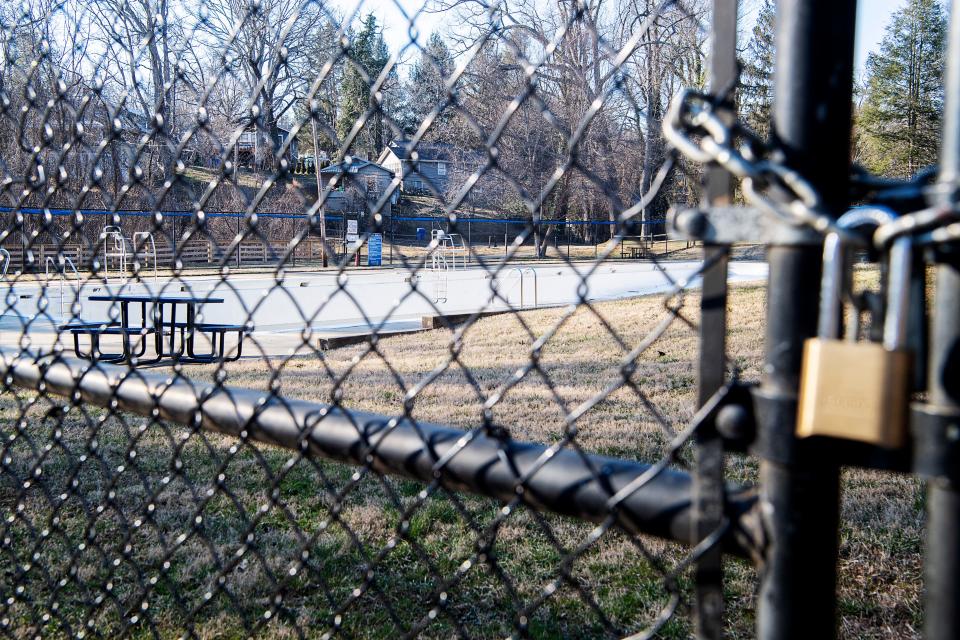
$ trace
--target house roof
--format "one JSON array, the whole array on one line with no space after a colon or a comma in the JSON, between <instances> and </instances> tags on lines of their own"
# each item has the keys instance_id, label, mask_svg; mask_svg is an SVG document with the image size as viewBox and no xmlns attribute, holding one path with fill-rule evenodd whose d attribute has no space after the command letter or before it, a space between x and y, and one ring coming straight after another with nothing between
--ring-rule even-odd
<instances>
[{"instance_id":1,"label":"house roof","mask_svg":"<svg viewBox=\"0 0 960 640\"><path fill-rule=\"evenodd\" d=\"M402 161L412 160L412 156L415 151L417 161L450 161L452 157L454 149L452 145L444 143L438 143L420 142L412 149L410 149L411 142L408 140L395 140L388 145L381 154L378 161L383 162L390 151Z\"/></svg>"},{"instance_id":2,"label":"house roof","mask_svg":"<svg viewBox=\"0 0 960 640\"><path fill-rule=\"evenodd\" d=\"M141 134L150 133L152 129L149 118L133 111L125 106L118 107L101 98L82 111L82 115L78 115L77 120L83 123L85 127L92 129L104 129L111 126L114 118L120 121L123 132Z\"/></svg>"},{"instance_id":3,"label":"house roof","mask_svg":"<svg viewBox=\"0 0 960 640\"><path fill-rule=\"evenodd\" d=\"M248 123L244 125L243 133L252 132L257 130L257 126L252 123ZM287 128L279 125L276 126L277 131L282 132L287 135L289 135L291 131ZM244 124L241 122L236 122L237 125Z\"/></svg>"},{"instance_id":4,"label":"house roof","mask_svg":"<svg viewBox=\"0 0 960 640\"><path fill-rule=\"evenodd\" d=\"M151 130L151 126L150 119L142 114L137 113L127 108L122 108L118 114L121 119L127 126L129 128L135 129L140 132L147 132Z\"/></svg>"},{"instance_id":5,"label":"house roof","mask_svg":"<svg viewBox=\"0 0 960 640\"><path fill-rule=\"evenodd\" d=\"M368 166L387 173L393 175L392 171L376 163L362 159L353 157L349 157L343 161L328 166L320 170L320 174L332 174L339 175L345 173L356 173L360 170Z\"/></svg>"}]
</instances>

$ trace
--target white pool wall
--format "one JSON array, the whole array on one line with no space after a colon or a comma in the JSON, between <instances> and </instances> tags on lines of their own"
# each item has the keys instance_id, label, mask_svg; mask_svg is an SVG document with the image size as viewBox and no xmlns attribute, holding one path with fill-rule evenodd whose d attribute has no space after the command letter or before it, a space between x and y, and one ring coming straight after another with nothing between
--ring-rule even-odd
<instances>
[{"instance_id":1,"label":"white pool wall","mask_svg":"<svg viewBox=\"0 0 960 640\"><path fill-rule=\"evenodd\" d=\"M251 318L256 331L300 330L307 324L314 328L339 327L409 320L432 314L457 314L501 310L513 307L555 306L578 302L582 296L589 300L615 299L670 291L677 283L695 276L702 263L698 261L588 265L551 264L509 266L493 276L483 267L441 271L421 270L415 280L416 291L412 288L411 275L406 269L350 270L340 275L320 272L287 272L281 282L265 274L190 276L123 284L85 283L79 290L81 317L85 320L99 320L111 317L111 303L90 301L88 296L123 293L155 293L223 298L224 304L203 304L200 312L204 321L242 324ZM74 286L64 286L62 317L59 281L52 281L48 286L21 284L7 294L6 313L31 317L46 303L45 314L55 321L67 320L78 293ZM758 281L767 278L767 264L760 262L731 262L730 281ZM139 305L130 305L136 312L132 320L139 321ZM690 285L698 286L698 277Z\"/></svg>"}]
</instances>

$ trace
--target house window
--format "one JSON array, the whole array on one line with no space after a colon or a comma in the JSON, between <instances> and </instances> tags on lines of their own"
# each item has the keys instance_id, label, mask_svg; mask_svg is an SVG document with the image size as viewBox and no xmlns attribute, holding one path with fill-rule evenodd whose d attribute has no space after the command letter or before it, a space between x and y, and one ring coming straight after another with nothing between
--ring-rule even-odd
<instances>
[{"instance_id":1,"label":"house window","mask_svg":"<svg viewBox=\"0 0 960 640\"><path fill-rule=\"evenodd\" d=\"M445 163L443 162L438 162L437 167L437 171L438 175L444 176L447 172L447 168Z\"/></svg>"},{"instance_id":2,"label":"house window","mask_svg":"<svg viewBox=\"0 0 960 640\"><path fill-rule=\"evenodd\" d=\"M422 189L422 182L419 180L413 180L412 183L412 188L416 190L418 190Z\"/></svg>"}]
</instances>

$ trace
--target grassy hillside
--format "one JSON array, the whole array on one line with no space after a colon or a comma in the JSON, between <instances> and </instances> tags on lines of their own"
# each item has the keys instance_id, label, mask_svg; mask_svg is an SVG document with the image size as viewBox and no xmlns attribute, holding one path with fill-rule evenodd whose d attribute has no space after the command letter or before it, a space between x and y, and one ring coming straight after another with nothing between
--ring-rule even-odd
<instances>
[{"instance_id":1,"label":"grassy hillside","mask_svg":"<svg viewBox=\"0 0 960 640\"><path fill-rule=\"evenodd\" d=\"M533 638L605 636L603 617L620 630L638 630L651 623L671 601L662 576L686 556L678 546L644 538L642 548L623 535L608 531L569 565L561 560L591 536L594 526L518 509L505 518L494 502L433 489L423 497L421 484L380 477L334 463L307 461L289 452L88 407L73 408L58 426L49 399L7 393L0 396L5 460L0 482L0 511L5 521L4 565L44 567L27 572L30 595L4 610L20 637L30 631L18 625L60 603L44 635L64 635L62 621L92 621L105 637L127 624L144 636L152 624L163 637L190 628L200 637L241 637L255 629L275 637L320 636L337 626L345 637L381 638L422 623L424 637L504 637L523 616ZM417 383L425 385L408 404L416 418L464 427L476 426L486 406L514 438L554 444L571 437L585 450L649 461L660 459L673 432L689 421L694 405L698 297L694 292L667 304L655 297L600 303L589 308L544 310L485 318L458 337L446 330L383 339L373 351L367 344L281 361L244 360L226 367L226 384L275 391L286 396L321 401L336 399L347 407L398 416ZM844 473L839 605L842 637L907 638L918 636L923 498L919 481L898 475L850 469ZM730 367L750 379L759 375L765 298L763 287L740 286L730 295ZM732 638L753 636L755 574L744 561L727 563L727 615ZM670 326L638 359L631 386L622 386L594 405L587 404L603 389L620 380L622 356L670 317ZM680 614L662 630L662 637L685 638L691 630L683 613L690 597L690 574L680 573ZM755 460L730 456L730 479L747 483L756 480ZM57 444L43 456L42 472L28 490L20 489L46 441ZM128 613L140 605L135 586L154 577L145 608L131 624ZM496 539L475 567L462 564L493 531ZM530 362L531 349L539 354L538 368L507 389L514 374ZM202 381L217 375L214 367L184 369L183 373ZM432 593L443 584L446 604L430 617ZM277 584L284 584L281 610L266 616ZM101 605L85 606L77 598L91 591L104 597ZM573 430L564 417L579 407L584 412ZM54 531L35 550L30 542L45 528ZM539 599L555 582L558 589L540 605ZM48 586L63 576L67 581L54 592Z\"/></svg>"}]
</instances>

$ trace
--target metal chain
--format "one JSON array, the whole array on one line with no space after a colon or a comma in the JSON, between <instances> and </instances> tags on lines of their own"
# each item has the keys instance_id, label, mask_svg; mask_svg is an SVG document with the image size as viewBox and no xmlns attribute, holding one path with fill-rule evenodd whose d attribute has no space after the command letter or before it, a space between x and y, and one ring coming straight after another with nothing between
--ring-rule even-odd
<instances>
[{"instance_id":1,"label":"metal chain","mask_svg":"<svg viewBox=\"0 0 960 640\"><path fill-rule=\"evenodd\" d=\"M687 89L672 103L664 122L664 134L668 141L691 160L701 163L715 162L740 180L747 200L762 210L792 225L810 227L822 233L841 232L834 224L832 218L823 211L820 197L815 188L797 172L786 166L776 152L760 158L758 154L765 146L756 134L739 124L727 127L716 112L716 100L708 94Z\"/></svg>"},{"instance_id":2,"label":"metal chain","mask_svg":"<svg viewBox=\"0 0 960 640\"><path fill-rule=\"evenodd\" d=\"M865 245L868 239L837 226L833 218L824 211L821 198L814 187L801 174L787 166L780 151L771 148L740 122L727 126L717 113L718 98L705 93L687 89L673 101L663 124L665 138L688 159L701 164L716 163L740 180L746 200L764 212L792 225L809 227L821 234L836 233L846 242ZM960 240L960 204L953 197L940 204L903 215L874 229L871 241L879 249L885 249L896 239L905 235L917 235L916 242L923 244L935 244ZM877 192L872 202L916 199L923 196L935 168L927 168L908 182L880 180L870 176L861 176L855 180L860 186Z\"/></svg>"}]
</instances>

